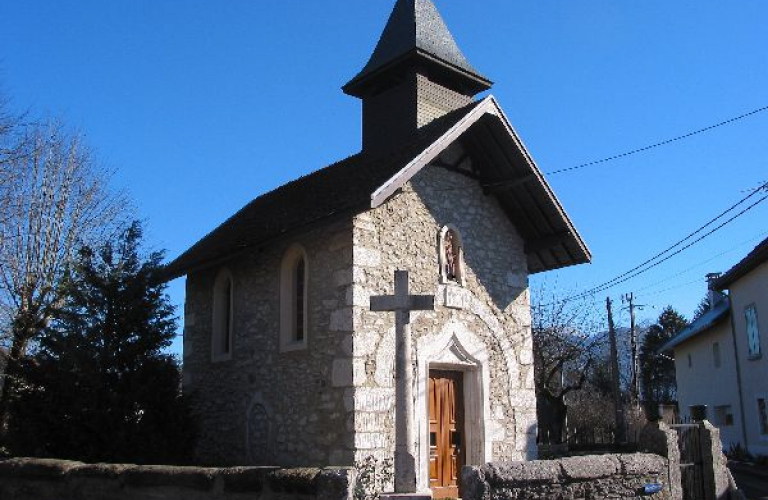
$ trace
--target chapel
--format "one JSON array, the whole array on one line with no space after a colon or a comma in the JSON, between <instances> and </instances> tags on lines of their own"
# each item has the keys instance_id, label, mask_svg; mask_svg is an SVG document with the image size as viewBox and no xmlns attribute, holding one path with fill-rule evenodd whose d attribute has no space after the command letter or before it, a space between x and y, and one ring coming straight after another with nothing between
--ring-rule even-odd
<instances>
[{"instance_id":1,"label":"chapel","mask_svg":"<svg viewBox=\"0 0 768 500\"><path fill-rule=\"evenodd\" d=\"M455 496L461 465L535 458L537 426L528 277L534 274L590 261L589 250L494 97L476 97L492 88L492 82L469 63L431 0L398 0L368 63L342 89L362 102L362 147L359 153L257 197L171 263L167 269L169 278L186 276L183 390L189 397L202 428L197 451L200 462L218 465L349 466L369 458L392 459L395 440L395 314L371 310L372 297L392 295L395 271L407 271L411 293L434 297L434 310L413 311L410 316L415 464L418 489L434 491L435 497Z\"/></svg>"}]
</instances>

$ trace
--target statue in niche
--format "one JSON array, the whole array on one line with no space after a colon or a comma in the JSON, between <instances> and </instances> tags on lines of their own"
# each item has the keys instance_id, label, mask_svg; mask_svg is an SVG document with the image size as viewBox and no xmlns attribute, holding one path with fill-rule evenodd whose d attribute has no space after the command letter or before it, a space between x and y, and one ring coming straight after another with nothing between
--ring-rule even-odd
<instances>
[{"instance_id":1,"label":"statue in niche","mask_svg":"<svg viewBox=\"0 0 768 500\"><path fill-rule=\"evenodd\" d=\"M442 271L443 277L446 282L454 282L459 284L463 284L463 273L462 252L460 238L456 231L450 228L445 228L443 233L442 256L442 261L443 267Z\"/></svg>"}]
</instances>

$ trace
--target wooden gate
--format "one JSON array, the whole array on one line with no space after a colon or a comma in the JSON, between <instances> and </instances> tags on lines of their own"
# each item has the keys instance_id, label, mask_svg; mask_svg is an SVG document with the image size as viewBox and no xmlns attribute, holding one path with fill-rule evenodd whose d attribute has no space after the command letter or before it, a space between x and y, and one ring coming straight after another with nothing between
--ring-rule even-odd
<instances>
[{"instance_id":1,"label":"wooden gate","mask_svg":"<svg viewBox=\"0 0 768 500\"><path fill-rule=\"evenodd\" d=\"M429 383L430 387L429 407L430 455L430 484L434 498L459 498L459 475L464 462L464 428L463 388L462 384L463 374L459 372L431 370Z\"/></svg>"},{"instance_id":2,"label":"wooden gate","mask_svg":"<svg viewBox=\"0 0 768 500\"><path fill-rule=\"evenodd\" d=\"M674 424L669 426L676 431L678 440L678 445L680 452L680 460L681 478L683 493L683 500L700 500L704 498L703 470L703 455L702 450L701 427L699 424L692 423L690 424Z\"/></svg>"}]
</instances>

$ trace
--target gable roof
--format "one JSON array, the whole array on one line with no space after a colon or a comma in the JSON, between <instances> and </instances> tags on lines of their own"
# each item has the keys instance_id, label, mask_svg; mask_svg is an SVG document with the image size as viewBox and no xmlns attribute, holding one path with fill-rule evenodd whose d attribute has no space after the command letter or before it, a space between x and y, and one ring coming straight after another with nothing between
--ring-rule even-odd
<instances>
[{"instance_id":1,"label":"gable roof","mask_svg":"<svg viewBox=\"0 0 768 500\"><path fill-rule=\"evenodd\" d=\"M352 95L359 95L359 90L370 79L393 68L410 59L423 59L441 66L466 80L466 84L473 88L476 92L490 88L491 82L473 67L462 52L432 0L398 0L376 47L370 59L361 72L357 75L344 87L344 91Z\"/></svg>"},{"instance_id":2,"label":"gable roof","mask_svg":"<svg viewBox=\"0 0 768 500\"><path fill-rule=\"evenodd\" d=\"M723 297L717 304L702 315L664 344L656 350L662 352L673 349L681 344L701 335L728 317L730 310L730 302L728 297Z\"/></svg>"},{"instance_id":3,"label":"gable roof","mask_svg":"<svg viewBox=\"0 0 768 500\"><path fill-rule=\"evenodd\" d=\"M562 207L492 96L452 112L421 129L410 142L394 153L378 154L363 152L301 178L255 199L176 259L166 269L166 278L173 279L196 269L209 266L249 249L339 214L362 211L382 204L409 180L459 138L466 143L472 153L482 157L480 177L487 194L494 195L525 241L529 272L534 273L591 261L590 253Z\"/></svg>"},{"instance_id":4,"label":"gable roof","mask_svg":"<svg viewBox=\"0 0 768 500\"><path fill-rule=\"evenodd\" d=\"M768 261L768 238L766 238L741 261L714 282L715 288L720 291L727 289L735 282L756 268L763 263Z\"/></svg>"}]
</instances>

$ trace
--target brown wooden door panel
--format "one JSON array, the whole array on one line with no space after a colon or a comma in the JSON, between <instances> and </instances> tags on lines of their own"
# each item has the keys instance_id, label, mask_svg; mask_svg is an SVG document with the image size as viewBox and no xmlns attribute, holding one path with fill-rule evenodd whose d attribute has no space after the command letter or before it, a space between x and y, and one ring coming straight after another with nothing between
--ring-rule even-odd
<instances>
[{"instance_id":1,"label":"brown wooden door panel","mask_svg":"<svg viewBox=\"0 0 768 500\"><path fill-rule=\"evenodd\" d=\"M435 498L450 497L455 498L459 497L458 480L461 468L465 462L464 453L464 435L463 374L459 372L432 370L430 374L429 414L430 434L430 484Z\"/></svg>"}]
</instances>

